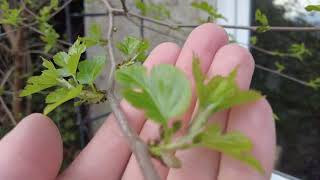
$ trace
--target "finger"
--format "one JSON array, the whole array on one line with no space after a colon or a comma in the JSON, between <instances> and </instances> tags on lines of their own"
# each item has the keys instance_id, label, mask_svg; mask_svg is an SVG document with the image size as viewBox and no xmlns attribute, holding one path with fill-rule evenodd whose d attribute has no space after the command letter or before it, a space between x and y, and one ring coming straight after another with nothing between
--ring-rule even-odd
<instances>
[{"instance_id":1,"label":"finger","mask_svg":"<svg viewBox=\"0 0 320 180\"><path fill-rule=\"evenodd\" d=\"M227 76L234 68L238 67L237 76L236 80L239 86L243 89L248 89L251 79L253 72L254 65L253 64L253 59L250 53L245 49L237 45L233 44L229 44L219 49L207 74L208 77L212 77L218 75ZM212 180L216 179L218 172L219 163L220 155L216 152L208 149L202 148L196 148L188 150L177 152L177 156L182 160L183 168L175 170L170 170L170 174L169 179L181 179L190 180L195 179L208 180ZM224 111L214 115L208 120L211 122L215 122L220 123L222 127L224 127L228 116L228 111Z\"/></svg>"},{"instance_id":2,"label":"finger","mask_svg":"<svg viewBox=\"0 0 320 180\"><path fill-rule=\"evenodd\" d=\"M131 154L131 151L128 146L126 140L123 136L119 128L113 115L110 115L95 136L70 166L60 177L60 179L70 180L69 179L85 180L89 179L100 180L107 178L111 180L120 179ZM144 65L149 69L156 64L173 64L180 51L180 49L174 43L163 43L156 47L150 54ZM140 132L142 126L145 121L144 113L134 108L124 101L121 104L122 108L126 115L131 127L137 131Z\"/></svg>"},{"instance_id":3,"label":"finger","mask_svg":"<svg viewBox=\"0 0 320 180\"><path fill-rule=\"evenodd\" d=\"M195 102L194 87L192 72L192 65L193 55L195 54L201 58L202 62L202 69L205 73L212 62L213 57L218 49L227 43L228 38L224 30L221 28L211 23L206 24L202 25L193 30L187 39L183 47L176 63L176 67L182 70L187 76L192 85L192 89L193 93L192 100L189 111L182 118L185 124L187 124L193 110ZM150 121L147 121L144 126L140 135L144 140L151 139L155 139L159 136L158 126L154 123ZM133 155L130 160L126 171L124 175L124 179L130 179L133 177L140 177L138 179L142 179L142 175L138 169L137 163ZM167 168L157 161L154 161L157 171L160 172L162 179L165 179L168 173L168 168Z\"/></svg>"},{"instance_id":4,"label":"finger","mask_svg":"<svg viewBox=\"0 0 320 180\"><path fill-rule=\"evenodd\" d=\"M19 180L23 179L28 180L34 180L55 179L59 171L62 160L62 141L58 129L50 119L40 114L33 114L23 119L11 132L9 132L0 142L0 179L11 180Z\"/></svg>"},{"instance_id":5,"label":"finger","mask_svg":"<svg viewBox=\"0 0 320 180\"><path fill-rule=\"evenodd\" d=\"M274 161L275 153L275 130L274 121L272 115L272 111L270 106L268 102L264 99L242 106L236 107L231 110L228 122L227 132L236 131L241 132L250 138L254 145L253 154L261 163L266 173L263 175L259 173L245 164L236 160L225 155L221 155L221 160L219 176L219 180L231 180L235 179L244 180L269 180L272 170Z\"/></svg>"}]
</instances>

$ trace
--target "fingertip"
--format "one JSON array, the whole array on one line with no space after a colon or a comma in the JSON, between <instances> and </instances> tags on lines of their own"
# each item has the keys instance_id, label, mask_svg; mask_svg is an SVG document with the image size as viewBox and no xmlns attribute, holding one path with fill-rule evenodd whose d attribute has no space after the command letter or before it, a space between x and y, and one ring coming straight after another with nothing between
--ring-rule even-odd
<instances>
[{"instance_id":1,"label":"fingertip","mask_svg":"<svg viewBox=\"0 0 320 180\"><path fill-rule=\"evenodd\" d=\"M0 154L4 155L0 157L0 180L4 177L7 179L23 179L23 177L30 177L30 179L52 179L58 174L63 157L63 148L60 134L54 123L47 117L41 114L38 113L32 114L26 117L11 131L4 137L0 140Z\"/></svg>"},{"instance_id":2,"label":"fingertip","mask_svg":"<svg viewBox=\"0 0 320 180\"><path fill-rule=\"evenodd\" d=\"M245 48L239 45L235 44L227 44L219 49L214 58L214 60L212 66L209 71L209 76L219 75L226 76L233 70L236 68L238 73L236 79L240 88L243 89L248 89L250 85L252 76L253 74L255 65L253 57L249 51Z\"/></svg>"},{"instance_id":3,"label":"fingertip","mask_svg":"<svg viewBox=\"0 0 320 180\"><path fill-rule=\"evenodd\" d=\"M201 60L206 61L207 58L211 59L207 61L210 61L217 50L226 44L227 44L228 40L228 36L225 30L221 27L215 24L211 23L205 23L195 28L190 34L184 46L184 51L189 51L189 53L194 53L199 56Z\"/></svg>"},{"instance_id":4,"label":"fingertip","mask_svg":"<svg viewBox=\"0 0 320 180\"><path fill-rule=\"evenodd\" d=\"M144 64L147 68L150 68L154 66L154 65L163 64L174 64L180 52L180 48L177 44L170 42L164 42L155 47L150 53L150 54Z\"/></svg>"}]
</instances>

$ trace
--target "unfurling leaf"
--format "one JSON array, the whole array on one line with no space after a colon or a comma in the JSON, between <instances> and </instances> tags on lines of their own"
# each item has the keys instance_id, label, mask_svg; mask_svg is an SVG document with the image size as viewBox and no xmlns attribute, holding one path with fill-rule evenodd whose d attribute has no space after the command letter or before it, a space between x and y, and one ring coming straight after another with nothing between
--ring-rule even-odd
<instances>
[{"instance_id":1,"label":"unfurling leaf","mask_svg":"<svg viewBox=\"0 0 320 180\"><path fill-rule=\"evenodd\" d=\"M105 63L105 56L97 56L90 60L85 60L80 62L78 67L79 71L77 74L77 80L82 84L93 84L93 83L101 72L104 67Z\"/></svg>"},{"instance_id":2,"label":"unfurling leaf","mask_svg":"<svg viewBox=\"0 0 320 180\"><path fill-rule=\"evenodd\" d=\"M271 29L270 28L267 16L260 11L260 9L257 9L255 15L255 19L259 24L260 22L260 26L257 28L257 32L261 32L262 33L267 31Z\"/></svg>"},{"instance_id":3,"label":"unfurling leaf","mask_svg":"<svg viewBox=\"0 0 320 180\"><path fill-rule=\"evenodd\" d=\"M214 124L212 125L211 125L202 133L196 138L197 140L198 145L212 149L223 153L243 162L249 165L257 170L261 173L265 173L261 165L257 159L251 155L250 154L253 148L253 144L251 142L249 138L242 134L237 132L231 132L224 134L222 134L222 130L221 129L218 125Z\"/></svg>"},{"instance_id":4,"label":"unfurling leaf","mask_svg":"<svg viewBox=\"0 0 320 180\"><path fill-rule=\"evenodd\" d=\"M82 90L82 85L77 85L79 86L69 89L58 89L55 91L49 94L47 98L46 97L46 102L49 103L45 108L44 110L44 114L46 115L60 105L70 100L79 96Z\"/></svg>"},{"instance_id":5,"label":"unfurling leaf","mask_svg":"<svg viewBox=\"0 0 320 180\"><path fill-rule=\"evenodd\" d=\"M116 80L122 85L122 94L126 100L136 107L144 110L149 118L156 122L166 126L167 121L171 118L181 115L189 106L191 98L191 91L189 82L185 76L181 71L170 65L163 64L154 67L148 76L146 68L140 65L134 65L117 70L116 75Z\"/></svg>"},{"instance_id":6,"label":"unfurling leaf","mask_svg":"<svg viewBox=\"0 0 320 180\"><path fill-rule=\"evenodd\" d=\"M124 57L124 62L132 64L136 62L143 62L146 58L146 53L149 47L149 43L147 41L143 40L130 36L117 44L117 47Z\"/></svg>"},{"instance_id":7,"label":"unfurling leaf","mask_svg":"<svg viewBox=\"0 0 320 180\"><path fill-rule=\"evenodd\" d=\"M199 107L203 110L208 110L212 112L216 112L222 110L227 109L234 106L249 102L255 101L262 97L258 92L252 90L244 91L239 89L235 79L236 75L235 69L229 76L225 77L220 76L216 76L209 80L208 83L205 83L205 77L200 68L200 63L199 59L195 57L193 61L193 75L195 80L196 90L199 101Z\"/></svg>"}]
</instances>

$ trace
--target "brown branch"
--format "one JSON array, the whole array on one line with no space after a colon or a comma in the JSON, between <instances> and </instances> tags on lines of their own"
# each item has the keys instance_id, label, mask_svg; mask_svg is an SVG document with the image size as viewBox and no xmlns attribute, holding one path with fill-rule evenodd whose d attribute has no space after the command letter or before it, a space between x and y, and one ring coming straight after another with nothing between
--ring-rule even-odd
<instances>
[{"instance_id":1,"label":"brown branch","mask_svg":"<svg viewBox=\"0 0 320 180\"><path fill-rule=\"evenodd\" d=\"M120 0L124 13L127 14L128 10L127 6L126 5L126 0Z\"/></svg>"},{"instance_id":2,"label":"brown branch","mask_svg":"<svg viewBox=\"0 0 320 180\"><path fill-rule=\"evenodd\" d=\"M111 63L111 68L109 74L108 80L108 84L107 97L113 113L116 118L118 125L122 132L125 136L129 145L129 146L136 158L140 168L143 175L146 180L160 180L160 177L154 167L152 163L148 148L145 143L141 140L136 132L131 128L125 115L123 111L120 106L119 102L116 98L114 90L114 75L116 67L116 63L113 52L113 47L112 38L114 21L113 17L113 12L114 10L108 0L102 0L106 7L108 11L109 18L107 39L109 41L107 46L109 54L109 58Z\"/></svg>"},{"instance_id":3,"label":"brown branch","mask_svg":"<svg viewBox=\"0 0 320 180\"><path fill-rule=\"evenodd\" d=\"M140 168L143 175L146 180L160 180L160 178L155 169L152 163L148 148L145 143L141 140L135 131L131 128L123 111L120 106L119 101L117 100L113 90L107 92L107 97L112 110L113 110L113 113L117 120L119 126L126 138L132 151L136 158Z\"/></svg>"}]
</instances>

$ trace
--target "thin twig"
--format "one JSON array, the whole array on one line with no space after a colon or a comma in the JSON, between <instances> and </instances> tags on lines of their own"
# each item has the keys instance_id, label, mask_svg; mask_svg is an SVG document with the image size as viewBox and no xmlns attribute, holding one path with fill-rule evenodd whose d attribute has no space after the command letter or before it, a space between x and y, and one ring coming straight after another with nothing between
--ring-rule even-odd
<instances>
[{"instance_id":1,"label":"thin twig","mask_svg":"<svg viewBox=\"0 0 320 180\"><path fill-rule=\"evenodd\" d=\"M69 0L67 1L54 12L49 16L48 20L49 20L55 16L67 6L73 1L71 0ZM36 21L27 25L32 26L39 24L38 23L40 22Z\"/></svg>"},{"instance_id":2,"label":"thin twig","mask_svg":"<svg viewBox=\"0 0 320 180\"><path fill-rule=\"evenodd\" d=\"M311 87L308 82L298 79L282 73L276 70L273 70L257 64L254 66L258 69L262 69L261 70L274 74L275 74L286 79L290 80L302 85L309 87Z\"/></svg>"},{"instance_id":3,"label":"thin twig","mask_svg":"<svg viewBox=\"0 0 320 180\"><path fill-rule=\"evenodd\" d=\"M8 116L13 125L16 125L17 123L12 113L7 106L5 102L1 96L0 94L0 102L3 107L4 110ZM14 67L11 67L7 72L3 78L0 85L0 89L3 89L4 86L7 81L12 73L14 69Z\"/></svg>"},{"instance_id":4,"label":"thin twig","mask_svg":"<svg viewBox=\"0 0 320 180\"><path fill-rule=\"evenodd\" d=\"M142 19L146 21L151 22L155 24L161 25L172 29L185 28L194 28L200 25L198 24L188 24L172 23L159 20L149 17L141 15L137 13L131 12L127 12L128 17L129 16L132 16L137 18ZM270 29L267 31L301 31L305 32L320 31L320 27L290 27L274 26L270 26ZM253 31L257 31L257 30L259 26L251 26L231 25L219 25L221 26L228 29L240 29ZM123 9L113 9L113 12L118 14L123 13L124 15L125 11L124 13Z\"/></svg>"},{"instance_id":5,"label":"thin twig","mask_svg":"<svg viewBox=\"0 0 320 180\"><path fill-rule=\"evenodd\" d=\"M41 35L44 35L44 33L39 30L35 28L30 24L21 23L22 26L31 30L32 31L37 33ZM72 44L66 41L59 39L57 41L62 44L64 45L71 46Z\"/></svg>"},{"instance_id":6,"label":"thin twig","mask_svg":"<svg viewBox=\"0 0 320 180\"><path fill-rule=\"evenodd\" d=\"M1 82L0 87L1 89L3 87L9 78L12 73L14 69L14 67L11 67L4 76Z\"/></svg>"},{"instance_id":7,"label":"thin twig","mask_svg":"<svg viewBox=\"0 0 320 180\"><path fill-rule=\"evenodd\" d=\"M9 109L1 96L0 97L0 102L3 107L4 110L8 116L12 124L15 126L17 123L12 113Z\"/></svg>"},{"instance_id":8,"label":"thin twig","mask_svg":"<svg viewBox=\"0 0 320 180\"><path fill-rule=\"evenodd\" d=\"M152 163L151 158L146 145L139 137L135 131L131 128L125 115L123 111L120 106L119 102L116 98L114 90L114 75L116 67L116 63L113 52L112 36L113 32L113 12L114 10L108 0L102 0L106 7L108 11L109 19L108 26L108 32L107 37L109 42L107 46L109 54L109 59L111 63L111 67L108 79L108 84L107 97L113 113L122 132L125 136L130 147L137 160L143 175L146 180L160 180L160 177L154 167Z\"/></svg>"},{"instance_id":9,"label":"thin twig","mask_svg":"<svg viewBox=\"0 0 320 180\"><path fill-rule=\"evenodd\" d=\"M58 8L55 12L50 15L49 19L53 18L53 17L59 13L61 11L73 1L71 0L67 0L63 5Z\"/></svg>"}]
</instances>

